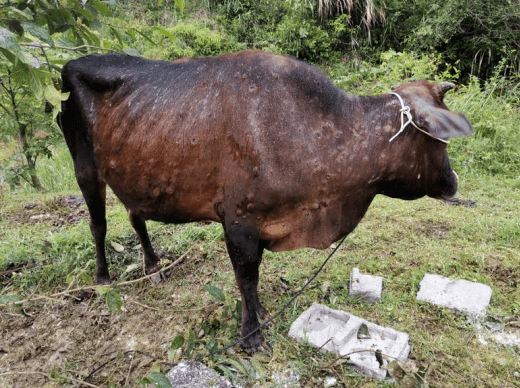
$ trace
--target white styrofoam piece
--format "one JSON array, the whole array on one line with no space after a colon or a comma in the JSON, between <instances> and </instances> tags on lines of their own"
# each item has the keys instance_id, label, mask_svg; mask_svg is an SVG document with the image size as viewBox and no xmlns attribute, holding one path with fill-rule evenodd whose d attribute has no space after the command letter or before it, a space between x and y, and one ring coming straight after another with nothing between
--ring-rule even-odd
<instances>
[{"instance_id":1,"label":"white styrofoam piece","mask_svg":"<svg viewBox=\"0 0 520 388\"><path fill-rule=\"evenodd\" d=\"M382 354L390 357L390 359L396 358L403 361L409 356L410 348L408 343L409 337L406 333L399 332L387 327L382 327L346 312L332 309L326 306L314 303L310 308L300 315L293 323L288 334L298 340L305 340L318 348L333 352L341 356L348 355L353 364L366 374L381 380L385 378L387 373L386 369L381 369L375 355L375 350L381 350ZM358 338L358 332L363 323L368 330L370 338Z\"/></svg>"},{"instance_id":2,"label":"white styrofoam piece","mask_svg":"<svg viewBox=\"0 0 520 388\"><path fill-rule=\"evenodd\" d=\"M381 302L382 285L383 279L382 277L363 274L360 273L358 268L353 268L350 275L349 291L349 295L354 298L358 297L368 302Z\"/></svg>"},{"instance_id":3,"label":"white styrofoam piece","mask_svg":"<svg viewBox=\"0 0 520 388\"><path fill-rule=\"evenodd\" d=\"M438 275L426 273L419 285L420 288L417 294L417 300L428 302L458 311L478 315L485 315L486 309L490 302L492 291L490 287L486 285L465 280L455 280Z\"/></svg>"}]
</instances>

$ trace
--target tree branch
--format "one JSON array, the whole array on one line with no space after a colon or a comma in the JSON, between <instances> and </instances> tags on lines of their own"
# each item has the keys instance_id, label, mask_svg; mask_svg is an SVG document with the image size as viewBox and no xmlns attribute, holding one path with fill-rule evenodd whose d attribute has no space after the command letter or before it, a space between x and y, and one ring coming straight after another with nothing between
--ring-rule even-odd
<instances>
[{"instance_id":1,"label":"tree branch","mask_svg":"<svg viewBox=\"0 0 520 388\"><path fill-rule=\"evenodd\" d=\"M84 45L73 47L60 46L56 46L56 45L51 47L49 44L40 43L36 42L32 42L30 43L19 43L20 47L21 46L38 49L52 48L59 49L69 50L74 51L78 51L84 48L90 48L99 50L103 50L113 52L115 52L115 50L110 49L97 46L89 45Z\"/></svg>"},{"instance_id":2,"label":"tree branch","mask_svg":"<svg viewBox=\"0 0 520 388\"><path fill-rule=\"evenodd\" d=\"M9 116L13 117L12 111L11 113L2 103L0 103L0 107L4 109Z\"/></svg>"}]
</instances>

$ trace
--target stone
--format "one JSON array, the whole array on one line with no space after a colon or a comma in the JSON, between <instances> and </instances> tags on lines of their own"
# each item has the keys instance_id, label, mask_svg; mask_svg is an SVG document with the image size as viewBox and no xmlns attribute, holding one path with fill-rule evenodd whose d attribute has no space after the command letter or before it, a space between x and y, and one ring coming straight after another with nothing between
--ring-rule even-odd
<instances>
[{"instance_id":1,"label":"stone","mask_svg":"<svg viewBox=\"0 0 520 388\"><path fill-rule=\"evenodd\" d=\"M332 309L326 306L314 303L310 308L300 315L293 323L288 335L300 341L304 340L316 347L343 356L348 355L354 366L366 374L381 380L387 376L387 370L381 368L375 354L376 350L380 350L384 356L388 356L392 359L396 358L404 361L410 353L409 336L405 333L399 332L387 327L382 327L346 312ZM387 365L388 361L384 358L383 365Z\"/></svg>"},{"instance_id":2,"label":"stone","mask_svg":"<svg viewBox=\"0 0 520 388\"><path fill-rule=\"evenodd\" d=\"M365 275L360 273L358 268L353 268L350 275L349 293L350 297L355 298L359 298L365 301L370 302L381 302L382 284L383 278L378 276Z\"/></svg>"},{"instance_id":3,"label":"stone","mask_svg":"<svg viewBox=\"0 0 520 388\"><path fill-rule=\"evenodd\" d=\"M228 388L233 387L233 384L213 370L198 362L181 362L174 367L168 372L167 377L173 387L178 388Z\"/></svg>"},{"instance_id":4,"label":"stone","mask_svg":"<svg viewBox=\"0 0 520 388\"><path fill-rule=\"evenodd\" d=\"M456 280L433 274L425 274L419 285L420 288L417 294L417 300L428 302L457 311L481 316L486 314L486 309L490 302L492 291L490 287L486 285L465 280Z\"/></svg>"}]
</instances>

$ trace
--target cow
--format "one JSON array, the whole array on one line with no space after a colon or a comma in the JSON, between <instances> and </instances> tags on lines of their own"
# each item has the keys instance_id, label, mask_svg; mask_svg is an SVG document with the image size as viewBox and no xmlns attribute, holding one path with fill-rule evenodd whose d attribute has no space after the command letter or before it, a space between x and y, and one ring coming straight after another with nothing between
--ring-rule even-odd
<instances>
[{"instance_id":1,"label":"cow","mask_svg":"<svg viewBox=\"0 0 520 388\"><path fill-rule=\"evenodd\" d=\"M248 51L217 56L165 62L118 54L93 54L68 62L62 69L63 92L70 92L70 97L63 102L59 122L74 162L75 175L88 207L97 256L96 282L104 284L110 283L104 246L106 232L105 191L107 183L124 206L143 247L146 274L156 272L159 267L144 221L152 220L168 223L184 223L207 220L223 224L225 241L242 300L241 335L254 334L243 340L242 346L253 352L262 347L264 339L260 331L255 331L267 314L258 297L259 268L264 250L287 251L303 247L326 248L354 229L377 194L409 200L427 196L447 200L456 194L458 178L450 166L447 150L447 138L470 135L472 127L464 115L449 111L443 102L444 94L455 85L447 82L433 83L418 81L400 85L391 93L373 96L347 95L314 66L286 56L259 51Z\"/></svg>"}]
</instances>

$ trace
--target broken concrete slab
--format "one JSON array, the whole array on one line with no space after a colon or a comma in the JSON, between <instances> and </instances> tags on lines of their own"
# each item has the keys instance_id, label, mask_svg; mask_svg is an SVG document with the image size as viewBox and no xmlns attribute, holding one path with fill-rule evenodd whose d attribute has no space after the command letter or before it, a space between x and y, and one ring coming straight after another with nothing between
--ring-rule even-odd
<instances>
[{"instance_id":1,"label":"broken concrete slab","mask_svg":"<svg viewBox=\"0 0 520 388\"><path fill-rule=\"evenodd\" d=\"M409 337L406 333L399 332L387 327L382 327L346 312L332 309L326 306L314 303L310 308L300 315L292 324L288 335L298 340L305 340L318 348L336 353L341 356L348 355L353 364L364 373L381 380L387 376L387 370L381 368L375 354L376 350L380 350L383 355L401 360L405 360L409 356L410 348L408 343ZM382 364L386 365L388 361L384 360Z\"/></svg>"},{"instance_id":2,"label":"broken concrete slab","mask_svg":"<svg viewBox=\"0 0 520 388\"><path fill-rule=\"evenodd\" d=\"M198 362L181 362L168 372L167 377L173 387L178 388L228 388L233 387L233 384L213 370Z\"/></svg>"},{"instance_id":3,"label":"broken concrete slab","mask_svg":"<svg viewBox=\"0 0 520 388\"><path fill-rule=\"evenodd\" d=\"M462 279L456 280L433 274L425 274L419 285L420 288L417 294L417 300L428 302L454 310L475 315L485 315L487 307L490 302L492 291L490 287L484 284L467 281Z\"/></svg>"},{"instance_id":4,"label":"broken concrete slab","mask_svg":"<svg viewBox=\"0 0 520 388\"><path fill-rule=\"evenodd\" d=\"M365 275L360 273L358 268L353 268L350 275L349 292L350 297L355 298L359 298L365 301L370 302L381 302L382 284L383 278L378 276Z\"/></svg>"}]
</instances>

